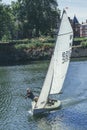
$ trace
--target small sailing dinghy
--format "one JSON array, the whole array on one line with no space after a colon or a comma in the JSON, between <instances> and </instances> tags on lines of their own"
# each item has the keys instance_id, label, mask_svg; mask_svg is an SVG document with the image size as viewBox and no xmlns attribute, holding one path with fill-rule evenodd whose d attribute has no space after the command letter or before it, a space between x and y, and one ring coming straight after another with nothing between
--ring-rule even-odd
<instances>
[{"instance_id":1,"label":"small sailing dinghy","mask_svg":"<svg viewBox=\"0 0 87 130\"><path fill-rule=\"evenodd\" d=\"M45 112L54 110L59 108L61 104L61 101L57 100L50 100L49 102L49 95L54 94L59 94L63 86L64 80L66 76L66 75L70 60L72 46L73 36L73 32L70 22L68 18L65 10L64 10L62 15L61 22L58 34L56 43L53 55L52 56L48 70L43 86L39 97L37 102L33 101L32 102L32 109L33 115L45 113Z\"/></svg>"}]
</instances>

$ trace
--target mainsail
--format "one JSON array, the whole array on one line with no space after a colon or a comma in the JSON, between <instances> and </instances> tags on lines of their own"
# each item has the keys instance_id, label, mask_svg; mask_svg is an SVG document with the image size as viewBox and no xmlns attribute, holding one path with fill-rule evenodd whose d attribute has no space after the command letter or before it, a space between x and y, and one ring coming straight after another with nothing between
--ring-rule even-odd
<instances>
[{"instance_id":1,"label":"mainsail","mask_svg":"<svg viewBox=\"0 0 87 130\"><path fill-rule=\"evenodd\" d=\"M58 35L56 44L54 52L54 75L51 89L50 94L55 94L60 92L62 88L64 81L67 71L70 60L71 51L72 47L73 33L73 31L69 20L67 16L65 11L64 10L61 23Z\"/></svg>"},{"instance_id":2,"label":"mainsail","mask_svg":"<svg viewBox=\"0 0 87 130\"><path fill-rule=\"evenodd\" d=\"M73 33L71 25L69 20L67 16L65 11L63 11L62 20L61 18L61 23L59 31L57 38L57 41L55 47L53 56L52 56L50 64L48 70L45 80L43 85L42 90L39 97L38 101L36 105L36 108L44 108L45 104L46 105L49 94L53 94L58 93L61 91L64 81L68 67L70 59L72 44L73 37Z\"/></svg>"}]
</instances>

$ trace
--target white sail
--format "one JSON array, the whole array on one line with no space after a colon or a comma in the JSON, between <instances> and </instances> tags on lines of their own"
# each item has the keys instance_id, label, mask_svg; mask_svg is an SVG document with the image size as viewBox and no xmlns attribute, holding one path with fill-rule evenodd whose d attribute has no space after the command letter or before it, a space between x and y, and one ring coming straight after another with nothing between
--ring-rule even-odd
<instances>
[{"instance_id":1,"label":"white sail","mask_svg":"<svg viewBox=\"0 0 87 130\"><path fill-rule=\"evenodd\" d=\"M69 62L69 60L71 52L71 48L73 33L70 23L65 11L64 10L61 22L61 24L57 40L54 52L54 55L52 56L48 71L43 85L42 90L39 97L38 101L36 105L36 108L44 108L45 104L46 105L49 94L52 94L59 93L62 87L64 81L68 66Z\"/></svg>"},{"instance_id":2,"label":"white sail","mask_svg":"<svg viewBox=\"0 0 87 130\"><path fill-rule=\"evenodd\" d=\"M38 101L36 105L36 107L43 108L46 103L47 103L48 95L50 91L50 88L52 83L53 69L53 56L52 56L50 64L48 70L45 80L43 85L42 90L39 97Z\"/></svg>"},{"instance_id":3,"label":"white sail","mask_svg":"<svg viewBox=\"0 0 87 130\"><path fill-rule=\"evenodd\" d=\"M54 73L52 85L51 89L50 94L55 94L60 92L62 88L64 81L67 71L70 60L71 51L72 45L73 35L73 31L69 20L67 16L65 11L64 10L61 23L58 35L56 44L54 52Z\"/></svg>"}]
</instances>

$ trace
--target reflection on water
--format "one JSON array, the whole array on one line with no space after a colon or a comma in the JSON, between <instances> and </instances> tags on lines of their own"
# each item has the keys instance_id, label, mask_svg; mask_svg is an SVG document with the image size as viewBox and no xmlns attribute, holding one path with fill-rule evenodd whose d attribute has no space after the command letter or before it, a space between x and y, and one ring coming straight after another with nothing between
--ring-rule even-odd
<instances>
[{"instance_id":1,"label":"reflection on water","mask_svg":"<svg viewBox=\"0 0 87 130\"><path fill-rule=\"evenodd\" d=\"M61 109L52 112L40 117L36 118L32 116L31 109L31 102L29 99L25 99L26 92L26 88L29 87L33 90L36 95L39 95L42 86L46 73L48 66L48 62L39 62L28 65L9 66L7 67L0 67L0 130L29 130L27 129L36 130L87 130L87 61L83 61L79 62L71 62L70 65L64 85L62 91L63 93L58 96L56 94L56 99L60 99L62 101L62 105Z\"/></svg>"}]
</instances>

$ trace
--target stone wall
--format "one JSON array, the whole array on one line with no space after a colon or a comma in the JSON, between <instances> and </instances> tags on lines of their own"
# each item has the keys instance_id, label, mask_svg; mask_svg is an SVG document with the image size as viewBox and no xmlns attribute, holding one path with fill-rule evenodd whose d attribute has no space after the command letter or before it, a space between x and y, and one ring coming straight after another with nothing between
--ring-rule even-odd
<instances>
[{"instance_id":1,"label":"stone wall","mask_svg":"<svg viewBox=\"0 0 87 130\"><path fill-rule=\"evenodd\" d=\"M53 52L53 47L46 46L44 47L31 48L27 49L19 50L14 48L14 45L10 44L3 44L5 45L0 45L0 64L9 63L23 62L27 61L26 62L38 60L45 60L50 59ZM79 46L75 47L77 46L73 47L72 52L71 58L72 56L72 58L76 58L87 57L87 48L86 48Z\"/></svg>"},{"instance_id":2,"label":"stone wall","mask_svg":"<svg viewBox=\"0 0 87 130\"><path fill-rule=\"evenodd\" d=\"M71 58L72 56L72 58L76 58L87 57L87 47L86 47L76 46L78 47L73 47L72 52Z\"/></svg>"}]
</instances>

